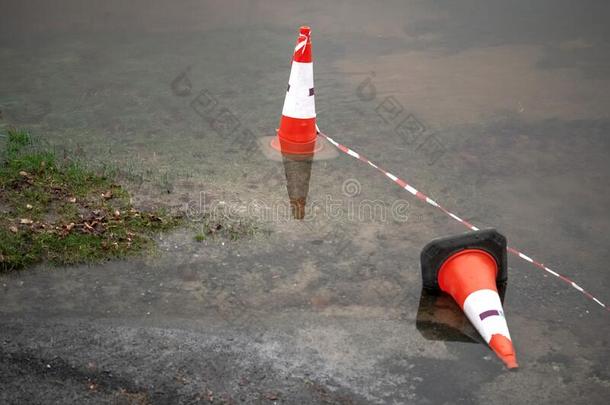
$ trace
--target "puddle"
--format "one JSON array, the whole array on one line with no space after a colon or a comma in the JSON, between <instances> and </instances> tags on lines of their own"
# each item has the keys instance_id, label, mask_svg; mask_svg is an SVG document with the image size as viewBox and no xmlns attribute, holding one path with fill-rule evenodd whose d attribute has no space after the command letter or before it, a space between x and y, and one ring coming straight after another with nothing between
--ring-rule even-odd
<instances>
[{"instance_id":1,"label":"puddle","mask_svg":"<svg viewBox=\"0 0 610 405\"><path fill-rule=\"evenodd\" d=\"M606 208L610 205L608 88L607 25L580 10L564 33L553 26L551 18L572 20L573 7L561 4L517 2L510 27L500 2L485 3L489 22L454 7L392 3L379 10L364 2L313 3L304 7L274 2L163 5L158 2L120 6L94 2L87 8L9 5L0 20L0 95L1 125L25 127L63 153L75 154L93 167L113 169L132 191L136 205L146 208L161 204L188 213L189 227L159 237L157 255L88 266L53 268L45 264L26 271L0 275L0 321L35 350L43 340L51 352L63 353L50 336L32 332L40 322L50 323L52 332L69 337L72 322L85 322L91 328L147 328L152 346L160 343L159 330L174 330L176 342L218 338L273 365L269 369L340 391L356 403L426 402L539 401L570 402L577 396L594 403L608 396L608 325L606 312L574 290L516 258L509 259L509 285L503 305L522 369L508 375L451 301L422 294L418 253L430 239L465 231L460 225L428 207L365 164L342 154L327 160L268 159L259 147L259 138L273 136L279 122L296 28L306 22L312 25L317 123L326 134L370 158L481 228L493 225L514 244L607 301L610 224ZM249 223L260 230L236 239L211 235L201 242L194 239L204 213L221 212L233 221ZM239 380L239 372L232 368L226 378ZM72 344L87 348L81 335ZM469 27L478 22L485 32ZM99 329L101 340L112 339Z\"/></svg>"}]
</instances>

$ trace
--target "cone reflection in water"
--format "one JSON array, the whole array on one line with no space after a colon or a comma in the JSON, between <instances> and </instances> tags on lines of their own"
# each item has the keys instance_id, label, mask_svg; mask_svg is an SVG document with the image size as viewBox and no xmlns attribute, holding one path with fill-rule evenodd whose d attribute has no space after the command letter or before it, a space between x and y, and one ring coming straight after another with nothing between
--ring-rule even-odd
<instances>
[{"instance_id":1,"label":"cone reflection in water","mask_svg":"<svg viewBox=\"0 0 610 405\"><path fill-rule=\"evenodd\" d=\"M426 289L422 289L416 318L416 328L425 339L433 341L450 341L476 343L481 340L477 338L478 333L474 329L468 320L452 298L446 294L438 292L432 292Z\"/></svg>"},{"instance_id":2,"label":"cone reflection in water","mask_svg":"<svg viewBox=\"0 0 610 405\"><path fill-rule=\"evenodd\" d=\"M307 198L309 187L310 178L313 159L313 154L305 155L283 154L283 162L287 183L287 189L292 215L294 219L301 220L304 218Z\"/></svg>"}]
</instances>

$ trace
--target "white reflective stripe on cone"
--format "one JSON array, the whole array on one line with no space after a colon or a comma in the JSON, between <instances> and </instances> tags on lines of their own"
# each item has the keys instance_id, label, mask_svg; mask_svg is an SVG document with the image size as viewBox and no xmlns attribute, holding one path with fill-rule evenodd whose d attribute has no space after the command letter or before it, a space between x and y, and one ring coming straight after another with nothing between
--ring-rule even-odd
<instances>
[{"instance_id":1,"label":"white reflective stripe on cone","mask_svg":"<svg viewBox=\"0 0 610 405\"><path fill-rule=\"evenodd\" d=\"M491 339L492 335L497 334L505 335L509 339L511 339L505 318L501 301L497 292L489 289L484 289L475 291L468 296L464 302L463 309L467 317L479 333L488 344Z\"/></svg>"},{"instance_id":2,"label":"white reflective stripe on cone","mask_svg":"<svg viewBox=\"0 0 610 405\"><path fill-rule=\"evenodd\" d=\"M292 66L289 81L289 88L286 94L283 108L282 115L293 118L307 119L316 117L315 108L315 99L314 95L310 95L310 89L314 89L313 74L313 63L308 63L292 62Z\"/></svg>"}]
</instances>

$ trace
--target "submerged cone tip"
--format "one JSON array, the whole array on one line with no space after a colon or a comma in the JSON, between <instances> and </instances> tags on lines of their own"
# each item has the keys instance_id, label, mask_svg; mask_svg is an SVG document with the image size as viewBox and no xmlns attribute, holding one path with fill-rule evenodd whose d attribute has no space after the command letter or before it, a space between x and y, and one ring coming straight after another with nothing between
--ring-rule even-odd
<instances>
[{"instance_id":1,"label":"submerged cone tip","mask_svg":"<svg viewBox=\"0 0 610 405\"><path fill-rule=\"evenodd\" d=\"M500 334L494 334L490 340L489 345L496 354L504 363L508 369L514 369L518 368L518 365L514 348L510 339Z\"/></svg>"}]
</instances>

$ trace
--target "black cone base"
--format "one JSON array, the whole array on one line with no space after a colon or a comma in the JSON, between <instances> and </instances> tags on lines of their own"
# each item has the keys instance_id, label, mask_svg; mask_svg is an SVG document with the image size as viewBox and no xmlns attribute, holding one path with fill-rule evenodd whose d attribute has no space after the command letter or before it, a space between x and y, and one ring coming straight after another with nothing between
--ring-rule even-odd
<instances>
[{"instance_id":1,"label":"black cone base","mask_svg":"<svg viewBox=\"0 0 610 405\"><path fill-rule=\"evenodd\" d=\"M462 250L469 249L479 249L485 251L493 256L498 267L498 271L496 281L498 285L506 284L507 278L507 245L506 238L494 229L486 229L467 233L460 235L437 239L427 244L423 249L420 256L422 274L423 288L431 290L439 290L438 279L438 272L444 262L452 255Z\"/></svg>"}]
</instances>

